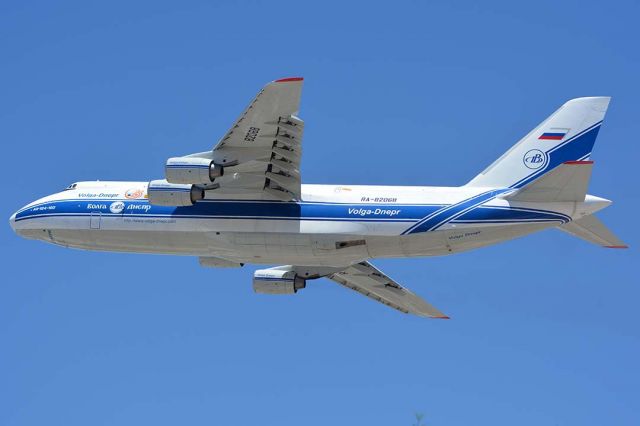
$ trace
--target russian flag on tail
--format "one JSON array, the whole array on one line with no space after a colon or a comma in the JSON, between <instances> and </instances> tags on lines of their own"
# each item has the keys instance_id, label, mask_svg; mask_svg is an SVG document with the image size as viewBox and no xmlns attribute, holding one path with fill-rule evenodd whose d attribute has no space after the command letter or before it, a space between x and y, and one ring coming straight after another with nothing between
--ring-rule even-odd
<instances>
[{"instance_id":1,"label":"russian flag on tail","mask_svg":"<svg viewBox=\"0 0 640 426\"><path fill-rule=\"evenodd\" d=\"M542 140L561 140L565 137L569 130L570 129L565 129L553 128L548 131L544 133L537 139Z\"/></svg>"}]
</instances>

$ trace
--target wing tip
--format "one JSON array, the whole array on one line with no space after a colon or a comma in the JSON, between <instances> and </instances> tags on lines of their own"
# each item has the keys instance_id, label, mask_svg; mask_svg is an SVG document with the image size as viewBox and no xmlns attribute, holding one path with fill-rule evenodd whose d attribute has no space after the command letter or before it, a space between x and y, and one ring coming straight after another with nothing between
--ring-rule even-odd
<instances>
[{"instance_id":1,"label":"wing tip","mask_svg":"<svg viewBox=\"0 0 640 426\"><path fill-rule=\"evenodd\" d=\"M302 81L305 79L302 77L288 77L286 78L278 79L273 82L277 83L292 82Z\"/></svg>"},{"instance_id":2,"label":"wing tip","mask_svg":"<svg viewBox=\"0 0 640 426\"><path fill-rule=\"evenodd\" d=\"M603 246L604 248L619 249L627 249L630 247L626 245L609 245L607 246Z\"/></svg>"},{"instance_id":3,"label":"wing tip","mask_svg":"<svg viewBox=\"0 0 640 426\"><path fill-rule=\"evenodd\" d=\"M432 316L431 318L435 319L439 319L448 320L450 319L450 317L445 315L440 315L442 316Z\"/></svg>"}]
</instances>

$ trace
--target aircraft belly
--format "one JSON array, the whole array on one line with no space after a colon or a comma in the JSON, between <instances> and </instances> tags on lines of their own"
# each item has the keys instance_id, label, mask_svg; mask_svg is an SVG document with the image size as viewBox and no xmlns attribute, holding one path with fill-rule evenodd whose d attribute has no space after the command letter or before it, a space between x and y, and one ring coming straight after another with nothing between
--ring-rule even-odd
<instances>
[{"instance_id":1,"label":"aircraft belly","mask_svg":"<svg viewBox=\"0 0 640 426\"><path fill-rule=\"evenodd\" d=\"M230 233L226 235L216 235L211 237L215 241L214 248L217 254L234 261L246 263L260 263L264 264L283 263L310 266L346 265L366 259L370 257L364 241L361 237L346 237L342 235L304 234L243 233ZM221 251L220 237L230 243L225 246L224 252Z\"/></svg>"},{"instance_id":2,"label":"aircraft belly","mask_svg":"<svg viewBox=\"0 0 640 426\"><path fill-rule=\"evenodd\" d=\"M201 255L208 251L208 242L204 235L197 233L178 233L169 235L164 232L152 232L109 230L83 230L55 229L49 231L50 242L69 247L88 250L120 252L195 255Z\"/></svg>"},{"instance_id":3,"label":"aircraft belly","mask_svg":"<svg viewBox=\"0 0 640 426\"><path fill-rule=\"evenodd\" d=\"M170 232L179 231L244 232L278 234L284 233L299 234L342 234L365 235L398 235L406 229L406 225L401 223L372 223L352 221L310 220L228 219L196 218L178 218L174 217L160 218L129 218L125 215L124 217L103 216L102 220L104 229L160 230Z\"/></svg>"},{"instance_id":4,"label":"aircraft belly","mask_svg":"<svg viewBox=\"0 0 640 426\"><path fill-rule=\"evenodd\" d=\"M467 225L443 230L439 232L446 243L448 254L470 250L491 245L523 236L545 229L557 226L557 223L534 223L524 224L519 224L474 226Z\"/></svg>"},{"instance_id":5,"label":"aircraft belly","mask_svg":"<svg viewBox=\"0 0 640 426\"><path fill-rule=\"evenodd\" d=\"M482 247L517 238L535 232L558 225L553 223L531 223L529 224L490 225L481 226L457 225L448 229L406 235L394 237L367 237L367 248L372 258L435 256L446 255Z\"/></svg>"},{"instance_id":6,"label":"aircraft belly","mask_svg":"<svg viewBox=\"0 0 640 426\"><path fill-rule=\"evenodd\" d=\"M213 256L241 263L251 263L262 264L283 263L312 266L346 265L370 258L365 244L338 249L336 245L342 238L326 238L322 235L246 233L139 231L76 229L53 229L36 238L56 244L85 250L201 256Z\"/></svg>"}]
</instances>

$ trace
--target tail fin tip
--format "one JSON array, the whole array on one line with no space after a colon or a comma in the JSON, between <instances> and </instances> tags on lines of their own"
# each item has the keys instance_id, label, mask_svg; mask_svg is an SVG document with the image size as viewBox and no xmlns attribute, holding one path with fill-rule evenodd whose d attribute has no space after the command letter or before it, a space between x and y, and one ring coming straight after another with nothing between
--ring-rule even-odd
<instances>
[{"instance_id":1,"label":"tail fin tip","mask_svg":"<svg viewBox=\"0 0 640 426\"><path fill-rule=\"evenodd\" d=\"M566 102L563 106L567 106L573 104L585 104L589 106L597 111L601 112L605 112L611 100L611 96L597 96L593 97L581 97L572 99Z\"/></svg>"}]
</instances>

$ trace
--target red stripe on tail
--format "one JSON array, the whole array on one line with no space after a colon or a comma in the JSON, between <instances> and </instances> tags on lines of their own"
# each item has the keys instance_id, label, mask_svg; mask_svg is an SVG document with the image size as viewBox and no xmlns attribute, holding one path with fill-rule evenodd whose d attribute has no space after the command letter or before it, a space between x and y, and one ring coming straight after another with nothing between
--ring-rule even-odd
<instances>
[{"instance_id":1,"label":"red stripe on tail","mask_svg":"<svg viewBox=\"0 0 640 426\"><path fill-rule=\"evenodd\" d=\"M285 78L276 80L274 81L280 83L283 82L287 82L302 81L303 79L303 77L291 77L289 78Z\"/></svg>"}]
</instances>

